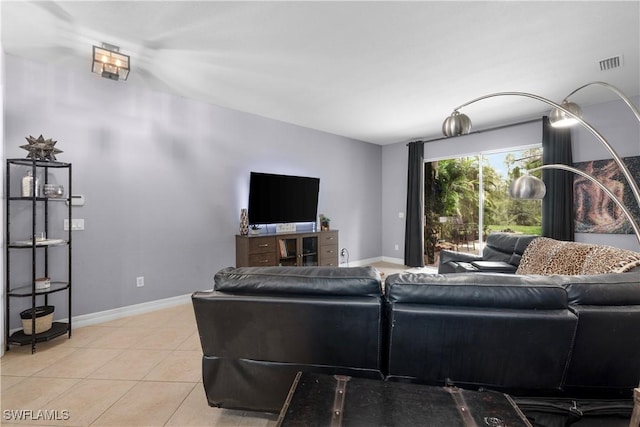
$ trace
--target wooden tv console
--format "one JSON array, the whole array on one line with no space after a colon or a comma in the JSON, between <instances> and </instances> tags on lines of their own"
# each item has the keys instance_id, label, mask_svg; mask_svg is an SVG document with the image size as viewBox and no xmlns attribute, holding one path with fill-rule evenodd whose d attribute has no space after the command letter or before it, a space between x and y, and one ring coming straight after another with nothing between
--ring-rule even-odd
<instances>
[{"instance_id":1,"label":"wooden tv console","mask_svg":"<svg viewBox=\"0 0 640 427\"><path fill-rule=\"evenodd\" d=\"M255 266L338 266L338 230L330 230L329 231L251 235L244 236L236 234L236 267Z\"/></svg>"}]
</instances>

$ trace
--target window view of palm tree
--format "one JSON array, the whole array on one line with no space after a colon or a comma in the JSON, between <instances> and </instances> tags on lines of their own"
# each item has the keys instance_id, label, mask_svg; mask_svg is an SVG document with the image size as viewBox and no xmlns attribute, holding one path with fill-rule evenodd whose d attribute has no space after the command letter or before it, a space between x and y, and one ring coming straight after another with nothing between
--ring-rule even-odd
<instances>
[{"instance_id":1,"label":"window view of palm tree","mask_svg":"<svg viewBox=\"0 0 640 427\"><path fill-rule=\"evenodd\" d=\"M442 249L465 251L478 253L487 235L492 232L499 231L539 235L541 231L541 200L515 200L510 198L507 191L509 184L526 170L541 165L541 147L526 149L433 161L425 162L425 264L436 264L438 252Z\"/></svg>"}]
</instances>

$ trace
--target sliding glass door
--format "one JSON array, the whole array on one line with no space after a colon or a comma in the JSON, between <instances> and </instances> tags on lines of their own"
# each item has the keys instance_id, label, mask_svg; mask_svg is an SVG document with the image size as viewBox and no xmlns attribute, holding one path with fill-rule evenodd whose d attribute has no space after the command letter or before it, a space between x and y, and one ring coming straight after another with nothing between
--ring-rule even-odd
<instances>
[{"instance_id":1,"label":"sliding glass door","mask_svg":"<svg viewBox=\"0 0 640 427\"><path fill-rule=\"evenodd\" d=\"M495 231L501 231L530 234L541 234L541 202L530 200L522 201L509 198L507 190L511 181L521 175L523 170L538 166L541 161L541 148L537 146L508 151L481 153L476 155L425 162L425 264L435 264L441 249L480 253L486 235Z\"/></svg>"}]
</instances>

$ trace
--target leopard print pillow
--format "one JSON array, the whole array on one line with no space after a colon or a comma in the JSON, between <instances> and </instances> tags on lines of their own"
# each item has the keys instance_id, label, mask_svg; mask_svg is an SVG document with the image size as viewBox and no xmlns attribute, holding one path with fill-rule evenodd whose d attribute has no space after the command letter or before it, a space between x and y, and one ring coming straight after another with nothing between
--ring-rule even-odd
<instances>
[{"instance_id":1,"label":"leopard print pillow","mask_svg":"<svg viewBox=\"0 0 640 427\"><path fill-rule=\"evenodd\" d=\"M628 271L640 265L640 253L608 246L571 242L559 241L544 237L540 237L533 240L525 250L516 273L518 274L557 275L575 275L613 273L622 273Z\"/></svg>"}]
</instances>

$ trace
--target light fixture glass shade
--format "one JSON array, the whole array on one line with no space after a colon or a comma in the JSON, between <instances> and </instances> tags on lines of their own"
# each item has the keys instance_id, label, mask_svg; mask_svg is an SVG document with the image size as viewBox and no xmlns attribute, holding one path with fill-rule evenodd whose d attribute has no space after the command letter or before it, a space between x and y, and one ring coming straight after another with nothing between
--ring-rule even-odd
<instances>
[{"instance_id":1,"label":"light fixture glass shade","mask_svg":"<svg viewBox=\"0 0 640 427\"><path fill-rule=\"evenodd\" d=\"M443 134L447 137L456 136L467 134L471 131L471 121L467 115L454 111L450 116L445 119L442 126L442 130Z\"/></svg>"},{"instance_id":2,"label":"light fixture glass shade","mask_svg":"<svg viewBox=\"0 0 640 427\"><path fill-rule=\"evenodd\" d=\"M121 54L118 47L109 45L103 43L103 47L93 46L93 51L92 72L100 75L105 78L113 80L127 80L130 69L130 57L127 55Z\"/></svg>"},{"instance_id":3,"label":"light fixture glass shade","mask_svg":"<svg viewBox=\"0 0 640 427\"><path fill-rule=\"evenodd\" d=\"M549 115L549 119L551 126L559 128L562 127L568 127L578 123L577 119L567 114L566 112L556 108L554 108ZM569 111L574 114L581 118L582 116L582 112L580 108L576 103L566 100L562 102L561 106Z\"/></svg>"},{"instance_id":4,"label":"light fixture glass shade","mask_svg":"<svg viewBox=\"0 0 640 427\"><path fill-rule=\"evenodd\" d=\"M523 175L513 181L508 188L508 193L511 198L518 199L542 199L546 193L546 187L543 181L533 176L527 175Z\"/></svg>"}]
</instances>

